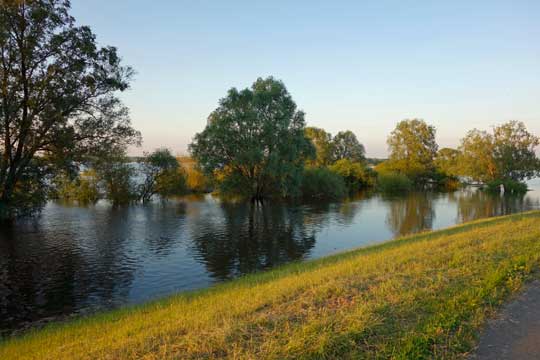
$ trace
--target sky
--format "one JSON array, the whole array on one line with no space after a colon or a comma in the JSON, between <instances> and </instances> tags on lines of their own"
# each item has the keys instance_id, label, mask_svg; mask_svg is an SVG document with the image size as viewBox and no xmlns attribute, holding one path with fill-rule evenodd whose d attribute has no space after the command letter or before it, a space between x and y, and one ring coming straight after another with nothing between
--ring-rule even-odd
<instances>
[{"instance_id":1,"label":"sky","mask_svg":"<svg viewBox=\"0 0 540 360\"><path fill-rule=\"evenodd\" d=\"M511 119L523 121L533 133L540 135L540 0L474 1L329 1L159 0L72 0L72 13L80 25L90 25L100 44L117 46L125 64L137 70L130 90L120 96L130 109L134 127L142 132L143 147L130 149L133 155L165 146L175 153L185 154L193 136L204 129L207 117L230 87L247 88L259 77L273 76L283 81L300 109L305 110L307 125L321 127L334 134L342 130L352 130L365 146L369 157L384 157L387 153L386 139L398 121L408 118L421 118L437 128L437 140L440 146L457 146L460 140L471 128L488 129Z\"/></svg>"}]
</instances>

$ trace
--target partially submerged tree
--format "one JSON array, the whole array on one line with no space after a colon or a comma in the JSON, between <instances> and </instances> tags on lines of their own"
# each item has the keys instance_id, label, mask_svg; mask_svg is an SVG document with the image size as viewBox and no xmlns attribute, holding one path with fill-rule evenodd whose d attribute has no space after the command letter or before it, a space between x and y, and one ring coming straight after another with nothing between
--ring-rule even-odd
<instances>
[{"instance_id":1,"label":"partially submerged tree","mask_svg":"<svg viewBox=\"0 0 540 360\"><path fill-rule=\"evenodd\" d=\"M512 121L494 128L493 134L475 129L469 132L461 142L460 150L462 154L460 158L462 176L467 176L476 181L485 183L497 180L509 180L519 182L533 178L540 173L540 162L536 155L535 149L540 143L540 138L530 133L522 122Z\"/></svg>"},{"instance_id":2,"label":"partially submerged tree","mask_svg":"<svg viewBox=\"0 0 540 360\"><path fill-rule=\"evenodd\" d=\"M190 147L191 153L207 174L217 175L221 189L233 194L248 196L254 201L271 196L285 196L297 194L305 160L316 156L313 146L305 134L305 126L304 113L298 110L291 96L282 82L269 77L265 79L259 78L251 87L240 91L234 88L229 91L227 96L220 101L220 105L209 117L207 126L204 131L196 135Z\"/></svg>"},{"instance_id":3,"label":"partially submerged tree","mask_svg":"<svg viewBox=\"0 0 540 360\"><path fill-rule=\"evenodd\" d=\"M97 174L98 179L104 190L106 198L114 205L125 205L137 200L138 196L133 178L136 171L123 151L117 151L110 154L106 157L100 157L95 159L93 166Z\"/></svg>"},{"instance_id":4,"label":"partially submerged tree","mask_svg":"<svg viewBox=\"0 0 540 360\"><path fill-rule=\"evenodd\" d=\"M339 160L329 167L330 170L342 176L349 190L359 190L363 188L371 187L375 185L376 177L373 170L367 167L362 163L358 162L354 162L348 159Z\"/></svg>"},{"instance_id":5,"label":"partially submerged tree","mask_svg":"<svg viewBox=\"0 0 540 360\"><path fill-rule=\"evenodd\" d=\"M87 156L106 152L112 148L124 147L138 142L140 135L131 126L126 109L114 94L127 89L133 72L131 68L122 66L115 47L97 47L95 36L89 28L75 26L74 18L69 15L70 3L66 0L3 0L0 6L0 217L11 217L23 214L28 210L37 208L47 182L32 178L31 173L40 173L40 180L60 167L82 160Z\"/></svg>"},{"instance_id":6,"label":"partially submerged tree","mask_svg":"<svg viewBox=\"0 0 540 360\"><path fill-rule=\"evenodd\" d=\"M382 167L404 175L417 182L421 182L426 180L430 176L434 169L434 159L437 153L438 147L435 138L436 131L434 127L419 119L412 119L399 122L387 141L389 147L390 155L388 162Z\"/></svg>"},{"instance_id":7,"label":"partially submerged tree","mask_svg":"<svg viewBox=\"0 0 540 360\"><path fill-rule=\"evenodd\" d=\"M503 180L511 180L521 182L525 180L532 179L540 174L540 161L536 155L535 149L540 145L540 138L530 133L527 129L523 122L511 121L494 128L493 133L494 156L497 168L500 175Z\"/></svg>"},{"instance_id":8,"label":"partially submerged tree","mask_svg":"<svg viewBox=\"0 0 540 360\"><path fill-rule=\"evenodd\" d=\"M165 198L172 195L178 195L185 189L185 179L181 171L180 165L176 157L172 155L168 149L158 149L153 152L145 155L141 163L141 171L144 177L144 181L139 187L139 197L144 202L150 201L153 196L157 194Z\"/></svg>"}]
</instances>

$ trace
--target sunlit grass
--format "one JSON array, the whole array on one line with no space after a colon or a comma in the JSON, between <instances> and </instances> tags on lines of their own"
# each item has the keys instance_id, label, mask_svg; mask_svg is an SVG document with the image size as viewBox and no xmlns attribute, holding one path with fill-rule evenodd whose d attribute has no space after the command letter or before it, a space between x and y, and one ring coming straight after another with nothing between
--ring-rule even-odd
<instances>
[{"instance_id":1,"label":"sunlit grass","mask_svg":"<svg viewBox=\"0 0 540 360\"><path fill-rule=\"evenodd\" d=\"M292 264L269 272L253 275L210 289L176 296L144 306L106 313L67 324L55 326L0 344L0 359L24 358L45 359L118 359L135 358L158 359L198 359L227 357L236 359L339 358L387 358L408 359L461 357L473 347L478 329L504 299L521 287L523 282L540 262L540 211L475 222L437 232L418 235L314 261Z\"/></svg>"}]
</instances>

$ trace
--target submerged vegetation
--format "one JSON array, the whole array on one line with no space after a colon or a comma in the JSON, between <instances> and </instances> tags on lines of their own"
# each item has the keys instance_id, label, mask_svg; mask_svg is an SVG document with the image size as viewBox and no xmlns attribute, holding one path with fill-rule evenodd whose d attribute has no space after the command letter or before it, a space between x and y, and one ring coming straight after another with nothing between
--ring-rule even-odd
<instances>
[{"instance_id":1,"label":"submerged vegetation","mask_svg":"<svg viewBox=\"0 0 540 360\"><path fill-rule=\"evenodd\" d=\"M57 325L0 343L0 358L21 359L151 358L170 359L230 358L241 359L256 358L273 359L296 358L456 358L469 352L474 345L477 331L509 295L518 290L540 261L540 211L468 223L445 230L406 237L398 240L313 261L291 264L263 273L251 275L206 290L179 295L146 305L97 315L62 325Z\"/></svg>"}]
</instances>

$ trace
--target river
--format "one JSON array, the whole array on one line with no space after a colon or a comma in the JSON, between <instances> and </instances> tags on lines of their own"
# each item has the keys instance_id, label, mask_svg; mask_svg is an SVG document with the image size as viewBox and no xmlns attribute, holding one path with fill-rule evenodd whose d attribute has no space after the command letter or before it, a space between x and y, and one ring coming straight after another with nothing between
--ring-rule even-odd
<instances>
[{"instance_id":1,"label":"river","mask_svg":"<svg viewBox=\"0 0 540 360\"><path fill-rule=\"evenodd\" d=\"M357 196L343 202L314 204L269 204L254 206L248 204L223 202L209 195L189 197L146 205L113 208L104 201L88 208L50 202L39 217L20 221L9 227L2 225L0 232L0 334L54 320L142 302L182 291L202 288L242 275L292 261L316 258L344 250L373 244L407 234L442 228L471 220L540 208L540 179L528 183L532 190L524 196L495 196L470 188L450 193L414 193L399 197L385 197L378 194Z\"/></svg>"}]
</instances>

